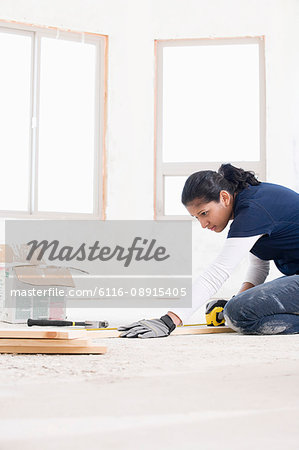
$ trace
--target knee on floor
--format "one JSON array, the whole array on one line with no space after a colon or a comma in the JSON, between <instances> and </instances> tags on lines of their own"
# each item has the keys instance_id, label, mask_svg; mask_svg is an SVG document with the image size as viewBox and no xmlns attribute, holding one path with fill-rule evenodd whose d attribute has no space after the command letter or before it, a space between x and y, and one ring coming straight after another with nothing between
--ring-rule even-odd
<instances>
[{"instance_id":1,"label":"knee on floor","mask_svg":"<svg viewBox=\"0 0 299 450\"><path fill-rule=\"evenodd\" d=\"M226 323L226 325L238 332L242 332L246 329L246 325L249 325L249 320L247 319L239 300L238 297L233 297L226 305L224 309L224 316Z\"/></svg>"}]
</instances>

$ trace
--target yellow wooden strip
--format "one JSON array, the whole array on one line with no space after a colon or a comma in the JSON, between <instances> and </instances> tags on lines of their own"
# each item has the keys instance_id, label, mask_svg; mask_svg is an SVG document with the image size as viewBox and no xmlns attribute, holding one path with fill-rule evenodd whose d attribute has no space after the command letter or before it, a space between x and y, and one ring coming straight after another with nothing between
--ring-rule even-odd
<instances>
[{"instance_id":1,"label":"yellow wooden strip","mask_svg":"<svg viewBox=\"0 0 299 450\"><path fill-rule=\"evenodd\" d=\"M103 329L101 330L92 330L87 332L88 337L93 338L115 338L120 336L120 332L116 329L111 329L109 330Z\"/></svg>"},{"instance_id":2,"label":"yellow wooden strip","mask_svg":"<svg viewBox=\"0 0 299 450\"><path fill-rule=\"evenodd\" d=\"M171 336L184 335L210 334L225 333L230 333L235 331L228 327L210 327L206 326L196 327L183 326L181 327L177 327L171 334ZM115 338L120 336L121 332L117 331L117 329L111 329L109 330L105 329L100 330L95 330L87 332L88 337L97 338L95 339L104 338Z\"/></svg>"},{"instance_id":3,"label":"yellow wooden strip","mask_svg":"<svg viewBox=\"0 0 299 450\"><path fill-rule=\"evenodd\" d=\"M236 332L234 330L228 327L224 327L220 326L216 327L210 327L206 326L204 327L197 327L191 328L179 327L174 330L172 334L173 335L188 335L207 334L228 333Z\"/></svg>"},{"instance_id":4,"label":"yellow wooden strip","mask_svg":"<svg viewBox=\"0 0 299 450\"><path fill-rule=\"evenodd\" d=\"M107 350L107 347L99 346L73 347L62 346L52 347L43 347L33 346L29 347L11 346L4 346L0 348L0 353L29 354L105 354Z\"/></svg>"}]
</instances>

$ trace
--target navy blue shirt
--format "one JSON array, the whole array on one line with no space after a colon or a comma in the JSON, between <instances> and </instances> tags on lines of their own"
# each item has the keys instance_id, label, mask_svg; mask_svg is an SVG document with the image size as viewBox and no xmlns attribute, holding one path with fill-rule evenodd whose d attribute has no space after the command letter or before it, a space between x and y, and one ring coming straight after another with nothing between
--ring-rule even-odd
<instances>
[{"instance_id":1,"label":"navy blue shirt","mask_svg":"<svg viewBox=\"0 0 299 450\"><path fill-rule=\"evenodd\" d=\"M234 219L230 227L228 238L237 237L246 237L264 234L255 244L250 251L256 256L263 260L274 260L277 267L284 275L290 275L299 274L299 194L292 190L282 186L274 184L262 182L259 186L250 186L242 191L236 196L233 209L234 213Z\"/></svg>"}]
</instances>

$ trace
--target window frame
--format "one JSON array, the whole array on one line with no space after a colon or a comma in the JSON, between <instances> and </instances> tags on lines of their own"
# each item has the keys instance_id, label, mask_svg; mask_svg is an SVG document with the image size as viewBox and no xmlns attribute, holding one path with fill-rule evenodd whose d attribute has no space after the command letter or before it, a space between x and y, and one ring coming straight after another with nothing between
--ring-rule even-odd
<instances>
[{"instance_id":1,"label":"window frame","mask_svg":"<svg viewBox=\"0 0 299 450\"><path fill-rule=\"evenodd\" d=\"M94 33L67 30L54 27L44 27L0 20L0 32L14 33L24 35L30 35L32 39L30 97L31 101L30 108L30 117L29 162L29 186L27 211L11 210L0 210L0 218L59 219L71 219L106 220L106 139L107 117L107 80L108 36ZM55 212L37 211L38 193L38 127L40 92L40 77L41 43L43 37L90 43L96 46L95 91L94 111L95 117L94 144L94 159L93 208L93 213L73 213L54 211Z\"/></svg>"},{"instance_id":2,"label":"window frame","mask_svg":"<svg viewBox=\"0 0 299 450\"><path fill-rule=\"evenodd\" d=\"M165 199L164 180L166 176L184 176L188 177L193 172L204 170L217 170L222 163L229 162L238 167L242 167L245 170L253 170L260 179L266 180L266 97L265 74L265 36L257 36L253 37L213 38L185 39L155 40L155 103L154 107L155 113L154 121L155 125L154 148L154 220L193 220L189 215L165 215L164 211L165 203ZM258 44L259 48L259 77L260 119L260 161L242 161L192 162L163 162L162 134L163 130L163 49L166 47L173 47L207 45L231 45L250 44Z\"/></svg>"}]
</instances>

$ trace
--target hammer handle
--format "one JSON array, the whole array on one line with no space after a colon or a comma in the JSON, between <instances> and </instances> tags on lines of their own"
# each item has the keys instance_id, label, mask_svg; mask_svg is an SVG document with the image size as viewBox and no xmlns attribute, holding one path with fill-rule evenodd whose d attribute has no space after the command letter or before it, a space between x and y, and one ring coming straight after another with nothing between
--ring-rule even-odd
<instances>
[{"instance_id":1,"label":"hammer handle","mask_svg":"<svg viewBox=\"0 0 299 450\"><path fill-rule=\"evenodd\" d=\"M61 320L55 320L39 319L41 320L28 319L27 321L27 325L30 326L35 326L33 325L42 326L85 326L85 322L76 322Z\"/></svg>"}]
</instances>

